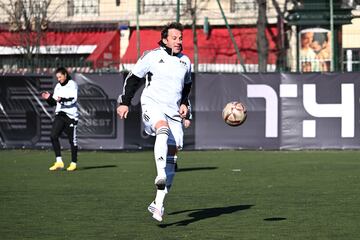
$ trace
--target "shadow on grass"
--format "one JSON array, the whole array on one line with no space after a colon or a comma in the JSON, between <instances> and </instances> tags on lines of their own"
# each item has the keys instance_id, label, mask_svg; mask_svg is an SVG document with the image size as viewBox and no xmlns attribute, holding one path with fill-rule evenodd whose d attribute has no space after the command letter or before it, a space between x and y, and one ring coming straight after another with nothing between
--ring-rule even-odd
<instances>
[{"instance_id":1,"label":"shadow on grass","mask_svg":"<svg viewBox=\"0 0 360 240\"><path fill-rule=\"evenodd\" d=\"M219 167L195 167L191 168L180 168L175 171L178 172L183 172L192 171L207 170L214 170L218 168Z\"/></svg>"},{"instance_id":2,"label":"shadow on grass","mask_svg":"<svg viewBox=\"0 0 360 240\"><path fill-rule=\"evenodd\" d=\"M79 168L79 170L90 170L95 169L110 168L117 167L117 165L101 165L99 166L91 166Z\"/></svg>"},{"instance_id":3,"label":"shadow on grass","mask_svg":"<svg viewBox=\"0 0 360 240\"><path fill-rule=\"evenodd\" d=\"M221 207L215 208L197 209L187 210L169 213L168 215L173 215L180 214L188 212L191 212L187 215L191 218L180 221L172 223L166 224L160 224L159 227L164 228L174 225L181 226L185 226L192 223L205 219L216 217L226 214L231 214L236 212L239 211L250 209L250 208L255 205L234 205L236 206Z\"/></svg>"},{"instance_id":4,"label":"shadow on grass","mask_svg":"<svg viewBox=\"0 0 360 240\"><path fill-rule=\"evenodd\" d=\"M265 221L279 221L286 220L286 218L282 217L270 217L272 218L268 218L262 219Z\"/></svg>"}]
</instances>

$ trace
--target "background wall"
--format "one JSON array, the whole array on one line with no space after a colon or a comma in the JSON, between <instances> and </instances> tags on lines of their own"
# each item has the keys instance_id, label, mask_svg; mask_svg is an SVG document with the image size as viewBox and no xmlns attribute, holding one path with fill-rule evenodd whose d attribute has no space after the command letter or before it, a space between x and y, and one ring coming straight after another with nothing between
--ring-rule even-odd
<instances>
[{"instance_id":1,"label":"background wall","mask_svg":"<svg viewBox=\"0 0 360 240\"><path fill-rule=\"evenodd\" d=\"M193 76L194 84L191 95L194 119L190 128L185 130L185 149L356 149L360 148L359 108L360 88L358 81L360 73L322 74L318 73L300 74L274 74L197 74ZM127 121L122 121L116 117L116 100L122 89L124 74L74 74L73 77L79 85L79 101L80 116L78 132L80 149L132 149L151 148L155 140L144 133L140 117L141 112L139 100L141 89L135 94ZM52 90L57 81L50 76L26 75L2 75L0 79L0 146L4 148L51 148L49 139L54 108L47 107L47 103L40 98L40 91ZM231 127L222 122L221 113L223 108L229 101L242 101L248 108L248 117L245 123L238 127ZM67 146L65 137L62 143Z\"/></svg>"}]
</instances>

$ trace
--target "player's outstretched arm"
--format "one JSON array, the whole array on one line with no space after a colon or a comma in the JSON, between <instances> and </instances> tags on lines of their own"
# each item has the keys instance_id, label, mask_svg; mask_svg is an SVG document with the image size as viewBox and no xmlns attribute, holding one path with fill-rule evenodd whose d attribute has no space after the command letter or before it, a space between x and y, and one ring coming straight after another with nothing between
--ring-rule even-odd
<instances>
[{"instance_id":1,"label":"player's outstretched arm","mask_svg":"<svg viewBox=\"0 0 360 240\"><path fill-rule=\"evenodd\" d=\"M46 91L47 92L43 92L42 91L41 96L50 106L56 106L57 103L55 99L54 99L52 94Z\"/></svg>"}]
</instances>

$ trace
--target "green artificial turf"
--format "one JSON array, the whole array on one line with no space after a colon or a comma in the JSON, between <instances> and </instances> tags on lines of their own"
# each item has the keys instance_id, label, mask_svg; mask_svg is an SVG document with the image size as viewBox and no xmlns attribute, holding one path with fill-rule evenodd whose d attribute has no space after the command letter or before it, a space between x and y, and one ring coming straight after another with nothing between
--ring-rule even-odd
<instances>
[{"instance_id":1,"label":"green artificial turf","mask_svg":"<svg viewBox=\"0 0 360 240\"><path fill-rule=\"evenodd\" d=\"M284 239L288 240L301 239L332 239L341 240L358 239L360 235L360 152L354 151L197 151L181 152L179 156L179 171L176 175L172 190L166 199L164 221L160 223L156 222L147 211L148 204L154 199L155 189L153 182L155 177L155 167L152 151L128 152L93 152L83 151L79 153L79 169L75 172L58 171L53 173L48 170L54 159L52 151L20 150L1 150L0 155L1 162L0 183L0 240L33 239L140 239ZM67 167L70 153L66 150L63 155Z\"/></svg>"}]
</instances>

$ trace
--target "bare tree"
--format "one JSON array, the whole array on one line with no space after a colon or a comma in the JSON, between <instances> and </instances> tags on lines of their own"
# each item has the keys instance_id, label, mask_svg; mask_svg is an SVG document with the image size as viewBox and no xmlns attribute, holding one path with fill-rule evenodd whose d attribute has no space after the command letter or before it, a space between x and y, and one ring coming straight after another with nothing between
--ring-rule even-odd
<instances>
[{"instance_id":1,"label":"bare tree","mask_svg":"<svg viewBox=\"0 0 360 240\"><path fill-rule=\"evenodd\" d=\"M272 0L272 3L274 7L277 14L277 19L278 23L277 26L278 32L277 36L270 31L270 36L277 45L277 62L276 64L277 70L281 71L286 69L287 67L287 60L286 56L289 46L288 38L286 36L286 30L291 31L291 28L286 28L285 25L286 19L288 12L288 10L293 8L294 5L301 4L297 1L293 0L285 0L284 4L284 8L282 10L277 0Z\"/></svg>"},{"instance_id":2,"label":"bare tree","mask_svg":"<svg viewBox=\"0 0 360 240\"><path fill-rule=\"evenodd\" d=\"M44 37L44 31L48 28L49 16L53 15L49 11L49 7L53 0L8 0L7 4L4 0L0 2L0 8L8 16L9 31L14 33L7 40L9 44L16 46L17 50L24 56L27 67L33 68L37 63L40 50L41 39ZM60 6L54 9L54 13Z\"/></svg>"},{"instance_id":3,"label":"bare tree","mask_svg":"<svg viewBox=\"0 0 360 240\"><path fill-rule=\"evenodd\" d=\"M257 41L256 39L257 44L258 56L259 72L263 72L262 73L267 71L267 64L268 54L269 44L267 39L266 36L267 14L266 15L267 1L265 0L257 0L258 4L258 10L257 31Z\"/></svg>"},{"instance_id":4,"label":"bare tree","mask_svg":"<svg viewBox=\"0 0 360 240\"><path fill-rule=\"evenodd\" d=\"M274 33L270 28L267 28L267 19L266 11L267 5L266 0L257 0L258 4L258 17L257 26L258 30L257 35L257 42L259 62L259 72L266 72L266 68L268 55L268 50L269 46L268 41L265 34L266 28L268 31L269 35L273 42L275 42L277 46L277 60L276 64L277 70L284 70L286 67L286 54L289 45L288 40L285 36L285 21L286 15L288 11L288 7L294 5L299 4L299 1L293 0L285 0L284 5L284 9L281 8L277 0L271 0L273 6L277 14L277 24L278 34Z\"/></svg>"},{"instance_id":5,"label":"bare tree","mask_svg":"<svg viewBox=\"0 0 360 240\"><path fill-rule=\"evenodd\" d=\"M179 13L180 17L186 17L190 16L191 21L191 25L193 36L194 56L193 55L194 61L193 66L193 70L196 74L198 72L199 62L198 52L199 50L198 45L197 28L198 14L205 9L206 9L206 4L208 3L203 2L199 4L197 0L189 1L191 0L184 0L183 2L187 4L184 6L186 10L181 13Z\"/></svg>"}]
</instances>

